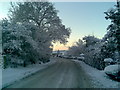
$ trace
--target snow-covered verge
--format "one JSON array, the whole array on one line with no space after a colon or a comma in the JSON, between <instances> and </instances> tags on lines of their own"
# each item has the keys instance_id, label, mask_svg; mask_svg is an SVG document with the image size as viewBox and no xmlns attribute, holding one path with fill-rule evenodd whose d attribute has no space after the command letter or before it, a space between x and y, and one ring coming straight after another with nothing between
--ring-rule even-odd
<instances>
[{"instance_id":1,"label":"snow-covered verge","mask_svg":"<svg viewBox=\"0 0 120 90\"><path fill-rule=\"evenodd\" d=\"M25 67L12 68L2 69L2 73L1 71L2 75L2 79L1 77L2 81L1 79L2 83L2 88L3 88L15 82L27 77L39 71L40 70L44 69L45 68L54 63L55 63L55 60L51 59L51 61L47 63L43 64L44 63L40 64L36 64L30 65L24 68Z\"/></svg>"},{"instance_id":2,"label":"snow-covered verge","mask_svg":"<svg viewBox=\"0 0 120 90\"><path fill-rule=\"evenodd\" d=\"M79 63L81 67L86 73L87 74L89 75L92 83L95 89L96 88L120 88L120 82L115 81L110 79L105 73L103 70L99 70L92 67L88 65L81 61L75 60L74 61L78 63Z\"/></svg>"}]
</instances>

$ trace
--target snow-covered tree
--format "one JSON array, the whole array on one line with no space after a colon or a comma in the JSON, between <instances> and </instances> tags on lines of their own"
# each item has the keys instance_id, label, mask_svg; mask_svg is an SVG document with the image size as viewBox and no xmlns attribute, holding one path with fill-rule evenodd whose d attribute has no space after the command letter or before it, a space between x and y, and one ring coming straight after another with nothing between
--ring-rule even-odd
<instances>
[{"instance_id":1,"label":"snow-covered tree","mask_svg":"<svg viewBox=\"0 0 120 90\"><path fill-rule=\"evenodd\" d=\"M19 2L15 3L11 3L11 8L9 14L9 20L3 20L2 26L3 36L3 49L4 55L5 53L10 60L14 60L16 63L18 58L22 60L26 63L27 63L29 62L34 63L39 60L45 62L49 61L50 55L50 54L52 51L52 47L53 47L52 43L54 42L54 43L58 41L61 43L65 44L67 41L68 36L69 38L70 32L70 28L66 28L65 25L62 24L61 19L57 16L57 12L59 12L55 9L53 4L49 2ZM9 54L10 57L8 57ZM16 59L11 59L14 58Z\"/></svg>"},{"instance_id":2,"label":"snow-covered tree","mask_svg":"<svg viewBox=\"0 0 120 90\"><path fill-rule=\"evenodd\" d=\"M14 25L10 23L7 19L4 19L2 22L1 27L2 25L2 31L3 37L2 41L3 47L3 54L5 54L7 58L7 61L10 62L17 62L17 58L20 58L23 60L28 60L24 58L24 59L21 58L25 57L26 57L26 53L27 54L25 50L26 49L28 49L30 53L30 49L34 47L33 46L31 42L32 42L34 43L31 36L31 31L29 30L27 30L25 23L24 25L19 23L18 23ZM27 48L28 46L30 48ZM26 45L27 47L25 47Z\"/></svg>"},{"instance_id":3,"label":"snow-covered tree","mask_svg":"<svg viewBox=\"0 0 120 90\"><path fill-rule=\"evenodd\" d=\"M69 55L78 56L82 53L84 53L85 47L84 42L80 39L75 43L76 44L71 47L69 47L68 53Z\"/></svg>"},{"instance_id":4,"label":"snow-covered tree","mask_svg":"<svg viewBox=\"0 0 120 90\"><path fill-rule=\"evenodd\" d=\"M55 41L60 41L62 43L66 43L67 38L68 38L70 33L70 29L65 27L66 26L62 24L61 19L57 16L57 12L58 12L54 7L52 3L48 2L26 2L22 3L17 3L14 5L12 4L11 14L10 15L11 21L16 23L17 22L21 22L19 23L26 22L30 22L34 23L35 27L34 29L36 33L37 31L38 37L39 40L39 36L40 36L41 39L41 35L39 35L39 33L43 33L42 36L46 37L47 39L44 38L44 41L42 42L47 42L48 40ZM35 33L34 35L36 36Z\"/></svg>"},{"instance_id":5,"label":"snow-covered tree","mask_svg":"<svg viewBox=\"0 0 120 90\"><path fill-rule=\"evenodd\" d=\"M98 37L88 35L88 36L83 37L83 39L81 40L79 39L77 43L76 41L76 44L69 48L68 53L72 55L79 56L82 52L84 55L85 59L83 61L88 64L94 67L99 69L103 69L104 68L104 64L101 58L101 47L103 43L101 40L102 39L96 38Z\"/></svg>"},{"instance_id":6,"label":"snow-covered tree","mask_svg":"<svg viewBox=\"0 0 120 90\"><path fill-rule=\"evenodd\" d=\"M106 54L104 53L109 54L106 56L113 58L114 58L114 54L117 52L118 52L120 56L120 1L118 0L117 2L117 6L116 4L115 8L109 9L106 13L105 11L106 17L105 16L106 19L111 21L111 23L108 27L107 29L108 31L106 35L104 37L105 43L103 47L103 53ZM118 59L119 60L120 60L119 56Z\"/></svg>"},{"instance_id":7,"label":"snow-covered tree","mask_svg":"<svg viewBox=\"0 0 120 90\"><path fill-rule=\"evenodd\" d=\"M93 45L99 42L101 40L99 39L94 36L89 35L84 37L83 38L84 42L85 40L86 46L87 47L91 45Z\"/></svg>"},{"instance_id":8,"label":"snow-covered tree","mask_svg":"<svg viewBox=\"0 0 120 90\"><path fill-rule=\"evenodd\" d=\"M103 69L104 65L103 66L103 61L101 59L101 47L103 43L102 43L101 39L98 38L94 36L89 35L84 37L83 38L86 48L85 46L85 54L84 52L85 56L86 59L85 60L86 63L94 67L99 69Z\"/></svg>"}]
</instances>

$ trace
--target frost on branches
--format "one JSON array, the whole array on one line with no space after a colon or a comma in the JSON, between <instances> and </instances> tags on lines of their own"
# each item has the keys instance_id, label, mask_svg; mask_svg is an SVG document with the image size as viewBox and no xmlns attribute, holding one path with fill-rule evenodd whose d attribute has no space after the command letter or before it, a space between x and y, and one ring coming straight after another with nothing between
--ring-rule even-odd
<instances>
[{"instance_id":1,"label":"frost on branches","mask_svg":"<svg viewBox=\"0 0 120 90\"><path fill-rule=\"evenodd\" d=\"M76 45L73 45L73 46L69 48L68 54L79 57L79 55L83 53L85 58L83 61L88 64L94 67L99 69L103 69L104 67L103 60L102 62L101 55L101 47L103 43L100 39L94 36L89 35L82 38L84 39L81 40L79 39L77 43L76 41Z\"/></svg>"},{"instance_id":2,"label":"frost on branches","mask_svg":"<svg viewBox=\"0 0 120 90\"><path fill-rule=\"evenodd\" d=\"M120 1L117 1L117 6L116 4L115 8L113 8L109 9L106 13L105 11L106 17L105 16L106 19L111 21L111 23L108 27L107 29L108 31L104 38L105 41L104 48L106 51L103 53L108 53L108 57L112 56L114 56L110 58L113 58L117 61L119 62L120 58ZM117 55L116 57L116 53L118 53Z\"/></svg>"},{"instance_id":3,"label":"frost on branches","mask_svg":"<svg viewBox=\"0 0 120 90\"><path fill-rule=\"evenodd\" d=\"M1 23L3 34L3 54L5 55L4 60L5 65L7 65L11 64L11 60L13 63L13 59L11 58L16 58L14 62L14 63L19 64L15 62L17 62L17 58L23 61L24 66L31 63L35 63L40 60L40 61L44 62L48 62L49 61L50 53L51 55L53 44L52 46L53 41L54 43L58 41L61 43L65 44L67 42L67 38L69 38L70 32L70 28L66 28L65 25L62 24L61 19L57 16L57 12L58 12L54 7L52 3L48 2L18 2L16 3L11 3L11 8L9 14L9 20L6 19L2 20L2 25Z\"/></svg>"}]
</instances>

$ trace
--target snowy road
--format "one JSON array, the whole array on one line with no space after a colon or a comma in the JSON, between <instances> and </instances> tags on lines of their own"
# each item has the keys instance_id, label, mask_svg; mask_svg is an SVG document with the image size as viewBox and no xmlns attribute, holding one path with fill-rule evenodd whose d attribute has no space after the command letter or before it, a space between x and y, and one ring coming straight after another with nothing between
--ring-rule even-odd
<instances>
[{"instance_id":1,"label":"snowy road","mask_svg":"<svg viewBox=\"0 0 120 90\"><path fill-rule=\"evenodd\" d=\"M65 59L59 58L58 59L56 63L51 65L35 74L18 82L14 83L14 84L7 87L8 88L92 88L92 86L90 82L90 80L84 71L81 68L79 63L78 65L78 63L68 59L69 60Z\"/></svg>"}]
</instances>

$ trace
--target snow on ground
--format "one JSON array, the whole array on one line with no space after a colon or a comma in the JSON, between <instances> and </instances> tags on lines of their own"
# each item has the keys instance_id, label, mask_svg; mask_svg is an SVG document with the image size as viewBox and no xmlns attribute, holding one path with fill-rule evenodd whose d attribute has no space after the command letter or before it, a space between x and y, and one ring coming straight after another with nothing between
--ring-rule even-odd
<instances>
[{"instance_id":1,"label":"snow on ground","mask_svg":"<svg viewBox=\"0 0 120 90\"><path fill-rule=\"evenodd\" d=\"M11 68L3 69L2 72L2 88L7 86L11 84L24 78L33 74L33 73L37 73L36 72L45 68L54 63L55 63L55 60L51 60L50 62L43 64L44 63L40 64L36 64L30 65L24 68L24 67L15 68Z\"/></svg>"},{"instance_id":2,"label":"snow on ground","mask_svg":"<svg viewBox=\"0 0 120 90\"><path fill-rule=\"evenodd\" d=\"M75 60L74 61L79 63L81 67L86 73L87 74L90 76L92 83L95 88L120 88L120 82L115 81L110 79L105 73L103 70L99 70L92 67L88 65L81 61Z\"/></svg>"}]
</instances>

